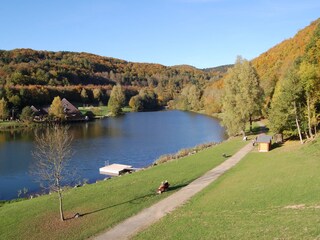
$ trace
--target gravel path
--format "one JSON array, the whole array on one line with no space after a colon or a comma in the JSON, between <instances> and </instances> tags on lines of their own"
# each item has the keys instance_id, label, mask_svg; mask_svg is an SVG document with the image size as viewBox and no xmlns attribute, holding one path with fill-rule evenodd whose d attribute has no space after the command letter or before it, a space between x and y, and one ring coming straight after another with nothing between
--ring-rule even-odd
<instances>
[{"instance_id":1,"label":"gravel path","mask_svg":"<svg viewBox=\"0 0 320 240\"><path fill-rule=\"evenodd\" d=\"M164 199L148 208L145 209L136 215L131 217L120 223L113 228L102 234L97 236L92 239L99 240L128 239L132 236L145 229L149 226L157 221L164 216L183 204L197 193L202 190L219 177L225 172L234 166L248 153L253 149L252 143L250 142L236 153L221 164L208 172L177 192Z\"/></svg>"}]
</instances>

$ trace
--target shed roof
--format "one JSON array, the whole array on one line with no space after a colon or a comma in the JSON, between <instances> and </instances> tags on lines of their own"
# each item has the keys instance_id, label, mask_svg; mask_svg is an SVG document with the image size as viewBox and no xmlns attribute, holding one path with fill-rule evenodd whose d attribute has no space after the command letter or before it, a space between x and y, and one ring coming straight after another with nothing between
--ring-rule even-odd
<instances>
[{"instance_id":1,"label":"shed roof","mask_svg":"<svg viewBox=\"0 0 320 240\"><path fill-rule=\"evenodd\" d=\"M34 113L36 115L47 115L48 113L48 107L38 108L36 108L36 107L32 105L30 108Z\"/></svg>"},{"instance_id":2,"label":"shed roof","mask_svg":"<svg viewBox=\"0 0 320 240\"><path fill-rule=\"evenodd\" d=\"M64 97L61 101L61 103L64 109L65 113L70 114L81 114L81 112L73 105L67 100Z\"/></svg>"},{"instance_id":3,"label":"shed roof","mask_svg":"<svg viewBox=\"0 0 320 240\"><path fill-rule=\"evenodd\" d=\"M259 143L268 143L272 140L272 136L267 135L263 134L263 135L258 136L256 142Z\"/></svg>"}]
</instances>

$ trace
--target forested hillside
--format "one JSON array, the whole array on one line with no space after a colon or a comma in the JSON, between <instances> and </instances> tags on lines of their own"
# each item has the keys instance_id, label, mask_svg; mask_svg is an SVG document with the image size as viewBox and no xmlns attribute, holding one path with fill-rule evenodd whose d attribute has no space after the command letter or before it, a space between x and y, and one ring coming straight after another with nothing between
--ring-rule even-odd
<instances>
[{"instance_id":1,"label":"forested hillside","mask_svg":"<svg viewBox=\"0 0 320 240\"><path fill-rule=\"evenodd\" d=\"M116 84L122 85L125 90L128 102L131 97L137 95L141 89L147 89L155 94L160 105L165 105L171 100L176 98L181 92L183 88L190 85L195 86L200 92L197 101L202 97L202 91L208 83L220 79L226 69L219 69L215 71L203 71L190 66L184 65L169 67L158 64L137 63L85 53L37 51L30 49L17 49L10 51L0 51L0 83L2 87L0 95L0 98L5 97L11 106L19 108L26 105L37 104L49 104L55 96L65 97L74 102L85 103L99 103L106 104L112 88Z\"/></svg>"},{"instance_id":2,"label":"forested hillside","mask_svg":"<svg viewBox=\"0 0 320 240\"><path fill-rule=\"evenodd\" d=\"M266 117L271 105L272 100L277 84L279 88L280 83L285 77L289 68L296 62L306 61L307 58L311 59L312 63L317 70L317 74L320 75L320 65L319 61L320 55L320 20L318 19L305 28L301 30L292 38L285 40L267 51L251 61L252 65L256 70L260 80L260 84L264 92L263 101L264 99L263 113ZM204 92L207 113L217 112L221 111L221 107L222 101L221 97L224 86L224 78L222 78L217 81L210 83ZM210 102L212 106L207 106ZM231 65L227 67L233 67Z\"/></svg>"},{"instance_id":3,"label":"forested hillside","mask_svg":"<svg viewBox=\"0 0 320 240\"><path fill-rule=\"evenodd\" d=\"M74 103L85 104L107 104L113 86L121 85L126 97L126 102L136 111L152 110L166 105L170 107L184 110L203 111L209 114L221 112L225 85L224 78L227 72L234 65L228 65L212 68L200 69L187 65L180 65L169 67L157 64L127 62L123 60L86 53L38 51L30 49L17 49L9 51L0 51L0 99L4 98L10 109L21 109L27 105L43 105L51 103L55 96L65 97ZM304 114L310 115L310 108L314 109L313 123L318 118L319 102L317 96L320 71L320 20L318 19L299 32L292 38L284 41L251 61L252 65L256 71L263 91L261 97L263 104L261 108L264 116L268 117L271 112L272 104L283 89L283 84L286 80L290 69L295 68L298 81L302 86L303 95L308 93L308 102L304 100L305 96L301 96L302 106L309 104L309 112L305 113L303 109L299 110ZM308 80L312 74L312 80Z\"/></svg>"},{"instance_id":4,"label":"forested hillside","mask_svg":"<svg viewBox=\"0 0 320 240\"><path fill-rule=\"evenodd\" d=\"M260 78L262 88L264 89L266 99L266 104L269 105L271 101L276 85L279 80L283 78L289 68L297 58L302 57L307 53L307 49L310 45L312 41L318 41L319 45L319 36L316 35L317 28L319 32L319 25L320 21L318 19L305 28L301 30L292 38L286 40L277 45L270 49L266 52L262 54L258 57L252 60L252 63L256 70ZM311 54L315 56L320 56L320 44Z\"/></svg>"}]
</instances>

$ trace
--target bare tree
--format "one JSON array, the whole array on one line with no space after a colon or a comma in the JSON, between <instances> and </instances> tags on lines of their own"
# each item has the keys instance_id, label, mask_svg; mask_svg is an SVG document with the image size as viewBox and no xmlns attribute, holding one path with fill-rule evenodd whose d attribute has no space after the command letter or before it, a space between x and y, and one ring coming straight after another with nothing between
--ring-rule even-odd
<instances>
[{"instance_id":1,"label":"bare tree","mask_svg":"<svg viewBox=\"0 0 320 240\"><path fill-rule=\"evenodd\" d=\"M55 125L52 127L47 128L44 132L40 133L36 133L35 140L35 148L32 154L36 161L32 172L37 176L42 186L52 191L57 192L59 199L59 203L60 217L63 222L64 220L62 189L64 183L68 182L71 176L68 170L67 165L73 154L73 151L71 145L73 139L72 135L68 134L68 126Z\"/></svg>"}]
</instances>

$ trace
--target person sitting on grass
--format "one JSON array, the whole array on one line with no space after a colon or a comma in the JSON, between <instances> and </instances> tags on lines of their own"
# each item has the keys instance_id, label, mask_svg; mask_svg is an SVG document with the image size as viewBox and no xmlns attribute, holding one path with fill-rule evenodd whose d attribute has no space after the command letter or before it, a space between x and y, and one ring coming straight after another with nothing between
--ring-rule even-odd
<instances>
[{"instance_id":1,"label":"person sitting on grass","mask_svg":"<svg viewBox=\"0 0 320 240\"><path fill-rule=\"evenodd\" d=\"M157 190L157 193L160 194L166 191L168 190L166 189L168 189L170 185L166 179L165 181L161 183L161 184Z\"/></svg>"}]
</instances>

